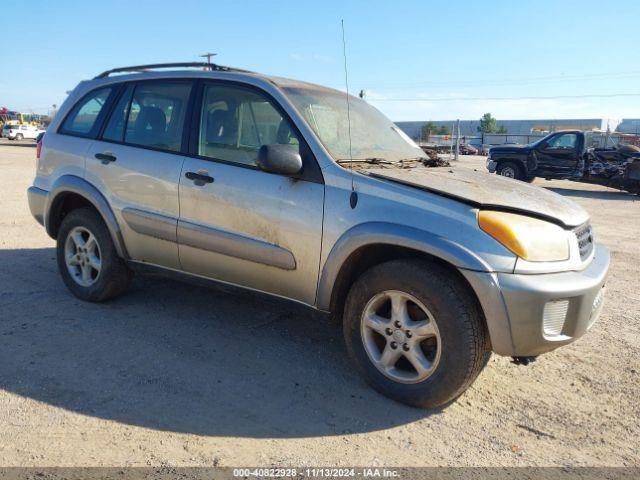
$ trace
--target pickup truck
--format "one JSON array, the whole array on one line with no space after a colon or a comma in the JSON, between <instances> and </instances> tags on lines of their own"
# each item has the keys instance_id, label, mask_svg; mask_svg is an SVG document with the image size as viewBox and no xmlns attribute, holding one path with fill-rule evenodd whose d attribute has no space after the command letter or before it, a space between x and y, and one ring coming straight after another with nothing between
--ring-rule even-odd
<instances>
[{"instance_id":1,"label":"pickup truck","mask_svg":"<svg viewBox=\"0 0 640 480\"><path fill-rule=\"evenodd\" d=\"M566 130L552 133L529 145L508 145L490 148L486 168L492 173L519 180L530 182L537 177L548 179L565 179L588 183L594 183L626 190L632 193L640 194L640 148L630 145L614 145L608 148L598 148L599 143L595 137L596 132L584 132L576 130Z\"/></svg>"}]
</instances>

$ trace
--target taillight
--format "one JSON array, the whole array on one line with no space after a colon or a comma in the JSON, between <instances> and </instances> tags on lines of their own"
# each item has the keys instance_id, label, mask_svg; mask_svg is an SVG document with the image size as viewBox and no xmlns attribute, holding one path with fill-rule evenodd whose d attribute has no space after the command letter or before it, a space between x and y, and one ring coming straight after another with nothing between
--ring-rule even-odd
<instances>
[{"instance_id":1,"label":"taillight","mask_svg":"<svg viewBox=\"0 0 640 480\"><path fill-rule=\"evenodd\" d=\"M42 140L41 139L38 143L37 141L37 147L36 156L37 160L39 160L41 156L42 142Z\"/></svg>"}]
</instances>

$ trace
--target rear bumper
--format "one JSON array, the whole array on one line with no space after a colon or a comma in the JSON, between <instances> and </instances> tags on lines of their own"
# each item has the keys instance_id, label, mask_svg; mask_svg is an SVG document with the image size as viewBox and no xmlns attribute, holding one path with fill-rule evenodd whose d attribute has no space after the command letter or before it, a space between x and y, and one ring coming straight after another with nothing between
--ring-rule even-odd
<instances>
[{"instance_id":1,"label":"rear bumper","mask_svg":"<svg viewBox=\"0 0 640 480\"><path fill-rule=\"evenodd\" d=\"M605 283L610 261L609 250L604 246L596 245L594 257L585 270L548 274L516 274L461 271L473 287L484 310L493 348L497 354L509 356L536 356L572 342L584 335L599 317L603 304Z\"/></svg>"},{"instance_id":2,"label":"rear bumper","mask_svg":"<svg viewBox=\"0 0 640 480\"><path fill-rule=\"evenodd\" d=\"M31 186L27 191L29 207L32 214L35 219L39 223L44 226L44 215L45 205L48 193L47 191Z\"/></svg>"}]
</instances>

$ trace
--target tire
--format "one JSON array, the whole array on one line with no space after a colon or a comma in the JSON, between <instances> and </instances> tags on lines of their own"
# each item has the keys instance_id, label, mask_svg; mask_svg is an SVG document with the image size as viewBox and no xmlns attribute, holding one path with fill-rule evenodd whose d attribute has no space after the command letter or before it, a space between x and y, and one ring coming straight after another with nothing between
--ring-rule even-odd
<instances>
[{"instance_id":1,"label":"tire","mask_svg":"<svg viewBox=\"0 0 640 480\"><path fill-rule=\"evenodd\" d=\"M112 299L124 293L128 288L132 278L132 274L123 259L118 256L110 234L101 216L93 208L80 208L71 211L62 221L57 237L57 262L60 273L65 284L72 293L81 300L93 302L100 302ZM84 240L84 252L77 250ZM96 243L90 241L92 236ZM96 269L93 265L100 266Z\"/></svg>"},{"instance_id":2,"label":"tire","mask_svg":"<svg viewBox=\"0 0 640 480\"><path fill-rule=\"evenodd\" d=\"M525 182L529 183L533 183L533 181L534 181L536 177L534 176L529 176L524 179Z\"/></svg>"},{"instance_id":3,"label":"tire","mask_svg":"<svg viewBox=\"0 0 640 480\"><path fill-rule=\"evenodd\" d=\"M525 176L522 170L521 166L514 162L507 161L503 162L500 162L497 168L496 173L499 175L504 176L508 178L513 178L517 180L524 180Z\"/></svg>"},{"instance_id":4,"label":"tire","mask_svg":"<svg viewBox=\"0 0 640 480\"><path fill-rule=\"evenodd\" d=\"M487 330L480 308L468 287L449 270L437 264L419 260L395 260L372 267L353 284L346 301L343 319L343 331L349 355L364 379L376 390L386 396L407 405L423 408L435 408L448 404L462 394L473 382L489 360L490 353ZM408 295L409 327L404 333L405 341L415 343L405 354L403 342L401 356L386 373L375 364L371 354L371 347L385 353L396 339L396 345L403 340L396 332L401 329L392 323L394 317L390 310L395 295ZM419 342L422 357L432 366L424 379L408 359L413 355L419 338L433 321L435 335ZM391 317L387 329L395 329L390 336L388 331L371 333L364 319L373 307L382 320ZM417 317L424 314L422 307L426 307L431 317ZM412 321L426 318L418 325ZM386 294L391 296L387 304Z\"/></svg>"},{"instance_id":5,"label":"tire","mask_svg":"<svg viewBox=\"0 0 640 480\"><path fill-rule=\"evenodd\" d=\"M23 140L23 135L21 134L17 134L15 138L18 142L19 141Z\"/></svg>"}]
</instances>

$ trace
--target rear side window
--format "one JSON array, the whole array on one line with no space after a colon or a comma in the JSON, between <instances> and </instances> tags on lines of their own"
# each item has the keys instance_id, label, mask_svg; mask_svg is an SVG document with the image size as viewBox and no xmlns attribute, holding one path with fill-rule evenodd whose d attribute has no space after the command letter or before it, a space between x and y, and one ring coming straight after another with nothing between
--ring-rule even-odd
<instances>
[{"instance_id":1,"label":"rear side window","mask_svg":"<svg viewBox=\"0 0 640 480\"><path fill-rule=\"evenodd\" d=\"M191 91L191 83L170 81L166 82L141 83L136 85L128 102L121 99L105 132L105 138L117 140L119 135L124 134L124 143L172 151L180 151L188 101ZM120 126L120 118L125 118L124 110L126 110L126 121L123 122L124 132Z\"/></svg>"},{"instance_id":2,"label":"rear side window","mask_svg":"<svg viewBox=\"0 0 640 480\"><path fill-rule=\"evenodd\" d=\"M99 89L86 96L75 105L63 123L60 133L64 133L82 136L90 136L96 126L96 122L100 114L103 109L113 88L109 87L107 88Z\"/></svg>"}]
</instances>

